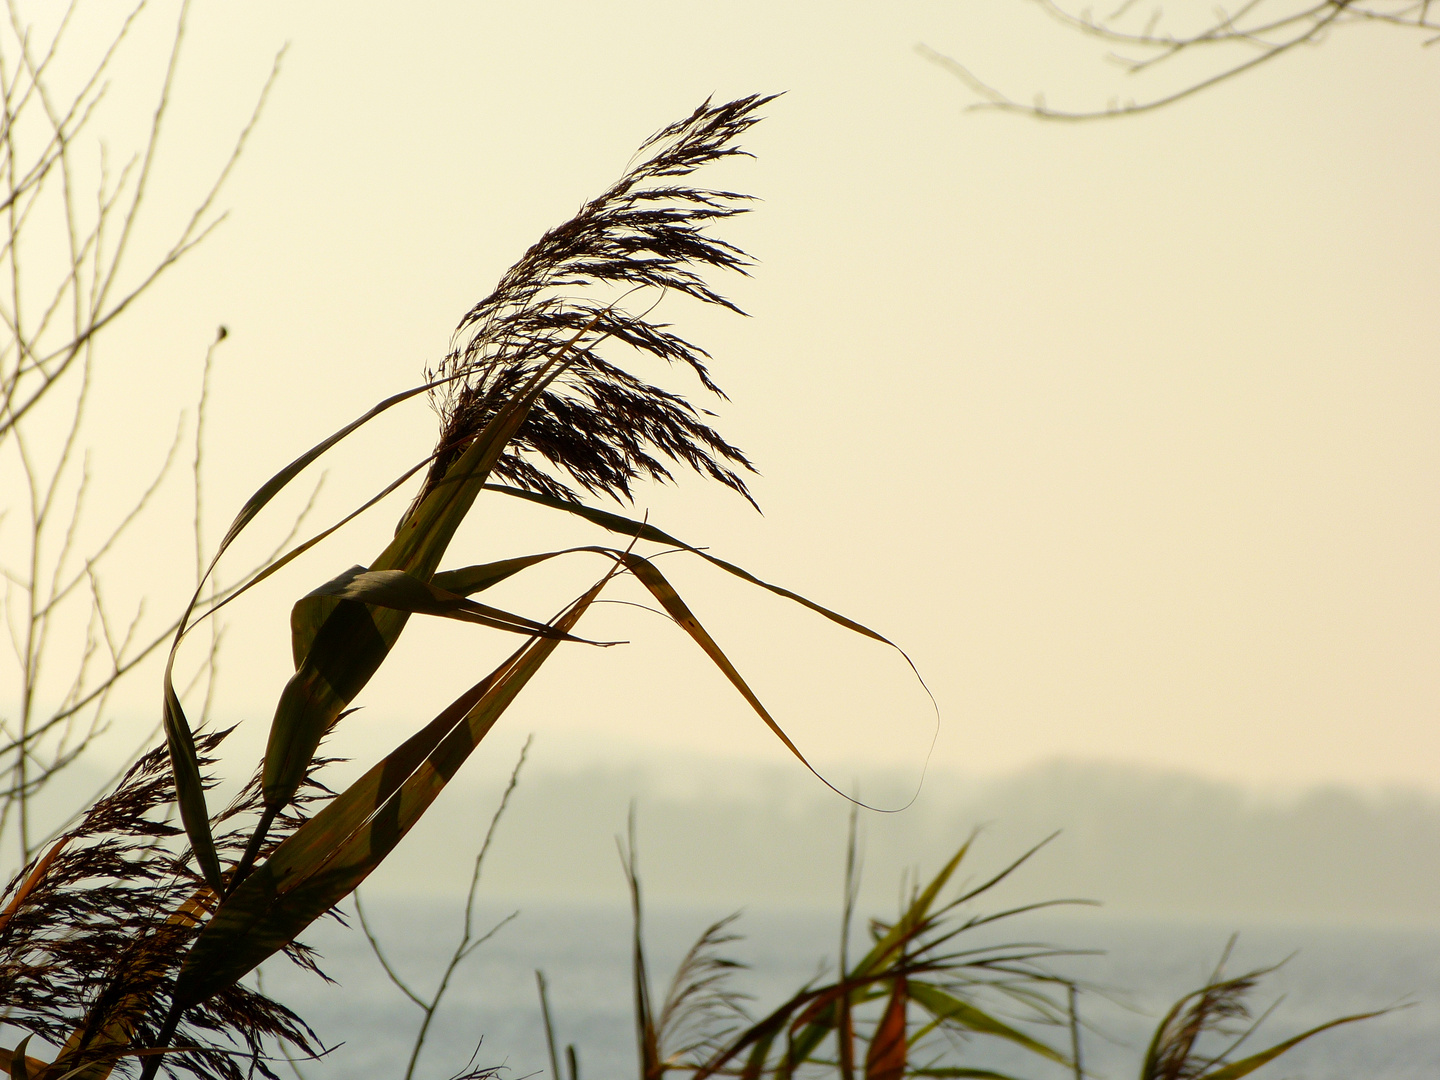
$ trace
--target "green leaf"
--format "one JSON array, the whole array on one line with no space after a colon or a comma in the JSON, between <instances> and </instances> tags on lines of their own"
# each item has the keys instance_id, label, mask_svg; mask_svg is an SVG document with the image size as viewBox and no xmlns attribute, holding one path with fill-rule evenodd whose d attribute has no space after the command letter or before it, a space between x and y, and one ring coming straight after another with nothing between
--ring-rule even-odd
<instances>
[{"instance_id":1,"label":"green leaf","mask_svg":"<svg viewBox=\"0 0 1440 1080\"><path fill-rule=\"evenodd\" d=\"M927 1011L941 1024L948 1024L980 1034L989 1035L1011 1042L1047 1059L1063 1065L1070 1065L1069 1059L1049 1046L1000 1021L967 1002L931 984L912 980L909 985L909 997Z\"/></svg>"},{"instance_id":2,"label":"green leaf","mask_svg":"<svg viewBox=\"0 0 1440 1080\"><path fill-rule=\"evenodd\" d=\"M1372 1012L1342 1017L1317 1026L1254 1055L1204 1074L1199 1080L1238 1080L1285 1053L1296 1045L1321 1032L1341 1025L1368 1019L1383 1015L1391 1010L1383 1009Z\"/></svg>"},{"instance_id":3,"label":"green leaf","mask_svg":"<svg viewBox=\"0 0 1440 1080\"><path fill-rule=\"evenodd\" d=\"M420 817L559 642L551 637L533 639L302 825L224 901L202 931L183 963L174 996L193 1005L231 984L295 938L310 923L351 892L377 867ZM567 609L552 625L562 632L570 630L609 579L608 575Z\"/></svg>"},{"instance_id":4,"label":"green leaf","mask_svg":"<svg viewBox=\"0 0 1440 1080\"><path fill-rule=\"evenodd\" d=\"M923 930L930 907L971 846L968 840L921 893L916 896L898 921L847 974L845 982L825 991L827 998L839 993L847 994L852 1002L861 1002L875 996L873 987L888 980L886 972L891 971L904 959L905 946ZM794 1067L815 1051L836 1025L838 1016L834 1005L819 997L815 1006L830 1005L822 1013L817 1007L806 1011L812 1016L801 1016L806 1025L791 1041L788 1060Z\"/></svg>"},{"instance_id":5,"label":"green leaf","mask_svg":"<svg viewBox=\"0 0 1440 1080\"><path fill-rule=\"evenodd\" d=\"M207 884L219 895L223 889L223 876L214 844L198 757L191 730L171 678L172 653L165 672L162 719L168 747L180 815L199 866Z\"/></svg>"},{"instance_id":6,"label":"green leaf","mask_svg":"<svg viewBox=\"0 0 1440 1080\"><path fill-rule=\"evenodd\" d=\"M11 1057L9 1068L10 1074L13 1080L29 1080L28 1060L26 1056L26 1052L32 1035L27 1034L18 1044Z\"/></svg>"},{"instance_id":7,"label":"green leaf","mask_svg":"<svg viewBox=\"0 0 1440 1080\"><path fill-rule=\"evenodd\" d=\"M973 835L941 869L926 887L913 900L901 917L856 965L849 974L853 978L866 976L893 964L901 955L903 948L923 927L934 901L963 860L973 842Z\"/></svg>"}]
</instances>

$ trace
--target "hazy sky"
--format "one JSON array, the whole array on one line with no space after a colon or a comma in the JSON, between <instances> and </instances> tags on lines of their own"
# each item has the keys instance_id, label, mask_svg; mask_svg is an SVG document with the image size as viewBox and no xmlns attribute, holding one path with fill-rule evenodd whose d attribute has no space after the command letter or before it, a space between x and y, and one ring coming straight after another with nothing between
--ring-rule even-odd
<instances>
[{"instance_id":1,"label":"hazy sky","mask_svg":"<svg viewBox=\"0 0 1440 1080\"><path fill-rule=\"evenodd\" d=\"M722 232L758 258L752 276L719 283L753 318L661 309L715 356L720 428L756 460L762 518L729 492L688 477L636 500L657 525L875 626L908 649L941 706L936 763L983 774L1054 756L1114 759L1269 785L1330 781L1440 786L1440 363L1440 205L1432 187L1440 161L1440 62L1415 39L1382 27L1355 29L1176 108L1126 121L1067 127L968 111L965 87L913 51L923 41L1015 91L1103 103L1117 83L1109 68L1022 3L528 3L305 4L253 2L195 5L154 193L153 244L191 206L249 111L277 48L290 43L269 106L223 198L231 217L111 338L92 416L101 516L129 496L168 446L177 410L193 407L203 352L223 322L208 423L206 522L211 544L247 493L287 460L382 397L417 381L461 315L530 243L617 177L642 138L707 98L784 91L744 142L757 158L728 163L709 180L764 200ZM632 640L624 649L566 654L531 688L497 735L497 757L532 728L552 761L642 762L675 750L778 762L784 753L679 632L633 607L598 611L589 633ZM919 769L934 727L929 705L898 659L699 566L669 562L683 592L824 772L863 783L868 767ZM231 609L217 715L245 720L253 753L289 668L287 608L303 591L377 552L405 501L400 498ZM479 676L503 644L452 624L413 629L348 726L340 750L374 758ZM328 522L430 449L434 420L419 404L334 458L313 522ZM179 483L108 585L117 608L147 592L154 618L184 602L189 504ZM451 550L456 564L587 541L596 534L543 514L482 505ZM166 9L154 10L106 105L117 155L158 74ZM508 591L503 601L544 616L598 569L578 562ZM158 672L119 704L149 715L158 703Z\"/></svg>"}]
</instances>

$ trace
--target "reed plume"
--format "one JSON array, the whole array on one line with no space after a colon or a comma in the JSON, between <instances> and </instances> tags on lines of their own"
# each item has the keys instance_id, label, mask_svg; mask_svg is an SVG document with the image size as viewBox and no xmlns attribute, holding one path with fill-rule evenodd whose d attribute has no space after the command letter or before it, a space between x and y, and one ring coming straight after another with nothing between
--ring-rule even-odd
<instances>
[{"instance_id":1,"label":"reed plume","mask_svg":"<svg viewBox=\"0 0 1440 1080\"><path fill-rule=\"evenodd\" d=\"M739 308L705 282L703 272L712 268L744 272L751 260L737 247L703 231L711 223L745 212L751 196L673 183L715 160L746 154L734 141L759 119L758 110L774 97L753 95L713 108L707 99L690 117L665 127L640 146L641 162L564 224L546 233L501 279L495 290L468 311L457 326L448 355L427 373L431 380L452 379L435 393L442 424L439 450L417 502L435 487L463 450L545 364L569 349L564 371L540 394L494 469L495 475L525 489L573 501L576 493L556 469L587 491L629 501L635 480L671 480L667 463L681 463L751 498L740 471L754 472L751 462L704 421L705 413L680 396L646 382L602 357L601 344L619 344L670 364L688 367L708 392L725 398L706 367L709 354L645 313L637 314L593 294L654 288L741 313Z\"/></svg>"}]
</instances>

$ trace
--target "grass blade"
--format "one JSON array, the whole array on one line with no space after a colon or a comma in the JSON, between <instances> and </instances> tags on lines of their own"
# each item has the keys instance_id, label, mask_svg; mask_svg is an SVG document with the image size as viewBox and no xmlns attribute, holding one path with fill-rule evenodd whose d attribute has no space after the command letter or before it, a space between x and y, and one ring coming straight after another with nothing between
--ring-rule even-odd
<instances>
[{"instance_id":1,"label":"grass blade","mask_svg":"<svg viewBox=\"0 0 1440 1080\"><path fill-rule=\"evenodd\" d=\"M32 1036L27 1034L16 1047L11 1056L9 1064L9 1072L14 1080L29 1080L29 1060L25 1054Z\"/></svg>"},{"instance_id":2,"label":"grass blade","mask_svg":"<svg viewBox=\"0 0 1440 1080\"><path fill-rule=\"evenodd\" d=\"M269 479L249 498L231 524L204 573L177 626L164 670L162 720L171 759L182 822L206 881L218 894L223 886L192 731L173 685L173 669L177 652L205 586L226 549L271 500L310 464L360 427L394 406L448 380L438 380L391 396L305 452Z\"/></svg>"},{"instance_id":3,"label":"grass blade","mask_svg":"<svg viewBox=\"0 0 1440 1080\"><path fill-rule=\"evenodd\" d=\"M1342 1025L1381 1016L1392 1010L1386 1009L1338 1018L1312 1028L1254 1055L1204 1074L1199 1080L1238 1080L1285 1053L1296 1045L1326 1030Z\"/></svg>"},{"instance_id":4,"label":"grass blade","mask_svg":"<svg viewBox=\"0 0 1440 1080\"><path fill-rule=\"evenodd\" d=\"M199 761L192 730L173 686L172 669L174 654L173 650L165 671L162 719L174 777L177 802L183 824L198 864L207 883L218 894L223 890L223 876L214 843Z\"/></svg>"},{"instance_id":5,"label":"grass blade","mask_svg":"<svg viewBox=\"0 0 1440 1080\"><path fill-rule=\"evenodd\" d=\"M629 551L619 554L627 568L651 593L677 624L688 633L745 699L753 710L791 753L818 779L830 789L850 801L867 808L884 812L882 808L872 807L844 793L818 772L770 714L728 658L690 610L673 587L653 563Z\"/></svg>"},{"instance_id":6,"label":"grass blade","mask_svg":"<svg viewBox=\"0 0 1440 1080\"><path fill-rule=\"evenodd\" d=\"M885 1011L872 1037L866 1059L865 1080L903 1080L907 1063L907 981L903 976L895 977Z\"/></svg>"},{"instance_id":7,"label":"grass blade","mask_svg":"<svg viewBox=\"0 0 1440 1080\"><path fill-rule=\"evenodd\" d=\"M541 1007L543 1023L553 1080L563 1080L559 1065L559 1061L550 1011L549 1007L546 982L543 974L538 968L535 972Z\"/></svg>"},{"instance_id":8,"label":"grass blade","mask_svg":"<svg viewBox=\"0 0 1440 1080\"><path fill-rule=\"evenodd\" d=\"M998 1020L971 1004L929 983L911 981L909 989L910 998L932 1015L938 1024L948 1024L968 1031L1000 1038L1020 1046L1031 1052L1062 1065L1070 1065L1069 1059L1051 1047Z\"/></svg>"},{"instance_id":9,"label":"grass blade","mask_svg":"<svg viewBox=\"0 0 1440 1080\"><path fill-rule=\"evenodd\" d=\"M719 568L752 584L795 602L852 631L895 648L909 661L908 656L891 640L870 628L787 589L762 580L741 567L712 555L648 524L610 512L510 486L491 483L485 485L486 489L509 495L573 514L614 533L683 549L700 557Z\"/></svg>"}]
</instances>

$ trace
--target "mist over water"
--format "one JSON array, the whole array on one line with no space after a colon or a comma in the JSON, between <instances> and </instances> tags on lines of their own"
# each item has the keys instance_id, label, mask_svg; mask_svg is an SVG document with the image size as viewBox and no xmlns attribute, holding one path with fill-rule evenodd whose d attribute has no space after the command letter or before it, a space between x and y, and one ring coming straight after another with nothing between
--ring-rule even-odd
<instances>
[{"instance_id":1,"label":"mist over water","mask_svg":"<svg viewBox=\"0 0 1440 1080\"><path fill-rule=\"evenodd\" d=\"M999 901L1020 903L1064 897L1101 901L1110 914L1168 919L1373 925L1435 924L1440 914L1440 798L1417 791L1366 791L1336 787L1266 794L1195 776L1120 765L1054 761L1003 777L979 778L933 773L913 806L897 814L860 813L866 901L890 909L905 872L932 873L977 827L982 829L968 864L974 874L995 872L1053 833L1060 833L995 893ZM849 805L798 768L684 761L648 768L547 771L539 754L520 782L485 867L486 895L544 902L623 902L624 886L614 843L635 801L641 867L648 895L665 903L831 907L840 897ZM372 891L400 896L462 887L470 868L456 849L475 848L499 794L499 777L477 781L456 797L457 815L428 819L373 880ZM868 802L898 806L910 795L910 780L897 777L888 790L862 791Z\"/></svg>"}]
</instances>

